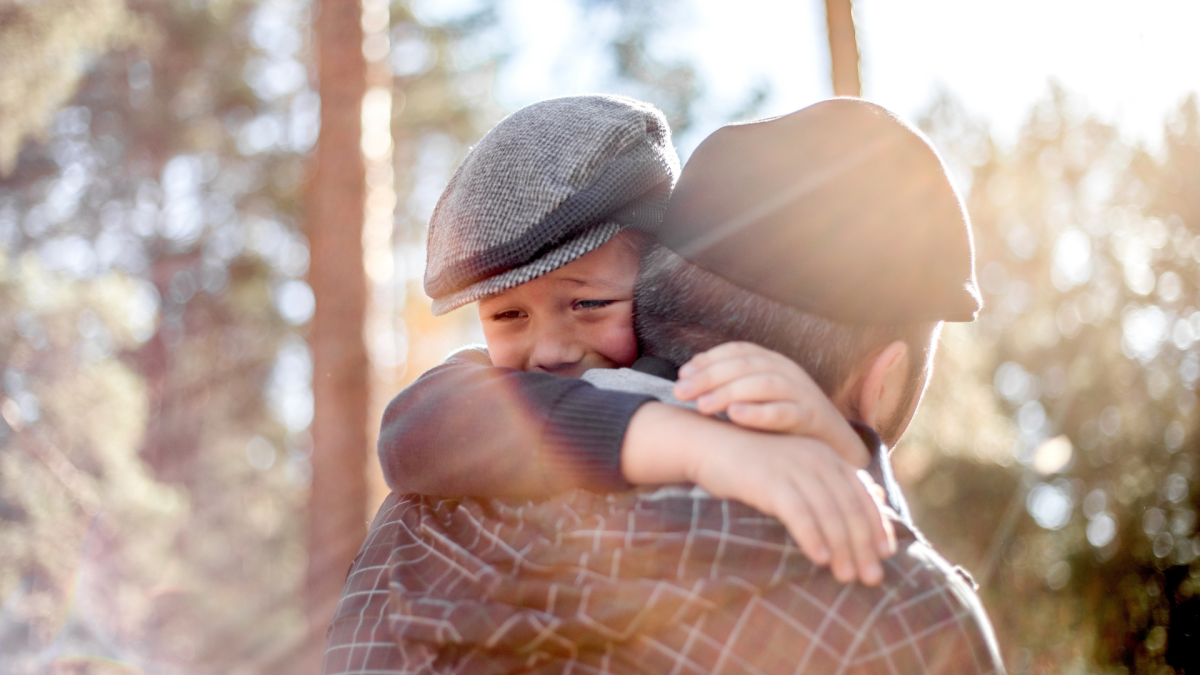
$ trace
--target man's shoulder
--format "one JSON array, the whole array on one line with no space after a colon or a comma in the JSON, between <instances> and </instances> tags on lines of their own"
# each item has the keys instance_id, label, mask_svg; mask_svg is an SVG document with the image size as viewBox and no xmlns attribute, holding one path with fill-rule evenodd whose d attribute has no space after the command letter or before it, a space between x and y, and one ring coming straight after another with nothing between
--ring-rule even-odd
<instances>
[{"instance_id":1,"label":"man's shoulder","mask_svg":"<svg viewBox=\"0 0 1200 675\"><path fill-rule=\"evenodd\" d=\"M884 594L874 612L869 623L861 625L864 639L851 660L852 665L861 666L879 661L893 664L902 672L978 673L1003 673L1003 667L992 625L977 593L974 581L964 572L950 563L921 536L909 532L896 555L885 562L885 578L880 587ZM896 661L912 658L912 663Z\"/></svg>"}]
</instances>

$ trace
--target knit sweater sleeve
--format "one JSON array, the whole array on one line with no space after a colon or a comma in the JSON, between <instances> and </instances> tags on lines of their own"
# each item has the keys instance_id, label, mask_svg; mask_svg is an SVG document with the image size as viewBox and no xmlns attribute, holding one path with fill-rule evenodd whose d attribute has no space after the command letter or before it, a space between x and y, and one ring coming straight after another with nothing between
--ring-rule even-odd
<instances>
[{"instance_id":1,"label":"knit sweater sleeve","mask_svg":"<svg viewBox=\"0 0 1200 675\"><path fill-rule=\"evenodd\" d=\"M620 469L620 451L631 416L651 396L599 389L581 380L491 366L485 352L467 349L426 373L392 400L384 413L377 450L387 484L396 492L444 496L538 498L578 487L600 492L629 489Z\"/></svg>"}]
</instances>

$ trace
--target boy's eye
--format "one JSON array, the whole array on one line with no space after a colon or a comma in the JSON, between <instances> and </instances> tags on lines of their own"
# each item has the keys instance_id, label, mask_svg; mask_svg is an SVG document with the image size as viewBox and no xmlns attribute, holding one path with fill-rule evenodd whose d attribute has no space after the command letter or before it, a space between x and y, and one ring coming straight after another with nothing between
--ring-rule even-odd
<instances>
[{"instance_id":1,"label":"boy's eye","mask_svg":"<svg viewBox=\"0 0 1200 675\"><path fill-rule=\"evenodd\" d=\"M615 300L578 300L573 303L573 309L580 310L592 310L602 308L612 304Z\"/></svg>"},{"instance_id":2,"label":"boy's eye","mask_svg":"<svg viewBox=\"0 0 1200 675\"><path fill-rule=\"evenodd\" d=\"M522 318L523 312L513 309L515 310L509 310L497 313L492 316L492 321L509 321Z\"/></svg>"}]
</instances>

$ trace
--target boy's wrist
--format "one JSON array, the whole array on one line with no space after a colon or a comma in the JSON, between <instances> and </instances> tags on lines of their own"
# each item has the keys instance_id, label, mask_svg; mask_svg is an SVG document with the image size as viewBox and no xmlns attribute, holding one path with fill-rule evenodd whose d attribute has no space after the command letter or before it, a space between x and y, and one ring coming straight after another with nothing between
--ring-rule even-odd
<instances>
[{"instance_id":1,"label":"boy's wrist","mask_svg":"<svg viewBox=\"0 0 1200 675\"><path fill-rule=\"evenodd\" d=\"M599 492L622 491L630 489L633 485L625 480L621 465L622 449L633 417L639 408L655 400L652 396L602 389L577 381L579 385L567 391L552 409L544 431L542 459L560 475L572 476L579 487Z\"/></svg>"},{"instance_id":2,"label":"boy's wrist","mask_svg":"<svg viewBox=\"0 0 1200 675\"><path fill-rule=\"evenodd\" d=\"M725 425L687 409L658 402L650 402L641 406L631 419L621 451L621 468L626 480L635 485L665 484L683 482L695 482L703 444L693 442L694 434L709 429L711 425Z\"/></svg>"}]
</instances>

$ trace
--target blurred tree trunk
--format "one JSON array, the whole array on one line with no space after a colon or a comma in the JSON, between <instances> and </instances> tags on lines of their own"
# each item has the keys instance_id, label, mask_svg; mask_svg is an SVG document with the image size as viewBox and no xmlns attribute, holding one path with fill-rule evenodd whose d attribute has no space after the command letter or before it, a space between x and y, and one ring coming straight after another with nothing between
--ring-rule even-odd
<instances>
[{"instance_id":1,"label":"blurred tree trunk","mask_svg":"<svg viewBox=\"0 0 1200 675\"><path fill-rule=\"evenodd\" d=\"M367 515L365 511L369 364L363 334L367 296L363 260L362 236L365 190L365 170L361 147L361 105L366 89L366 63L362 50L361 8L358 0L323 0L315 22L321 108L321 125L308 197L307 231L311 244L310 282L317 302L310 335L313 360L313 388L314 398L312 480L309 507L307 595L312 648L323 648L325 630L341 592L347 569L365 537Z\"/></svg>"},{"instance_id":2,"label":"blurred tree trunk","mask_svg":"<svg viewBox=\"0 0 1200 675\"><path fill-rule=\"evenodd\" d=\"M831 59L831 72L835 96L861 97L861 84L859 66L859 55L853 18L851 0L825 0L827 27Z\"/></svg>"}]
</instances>

